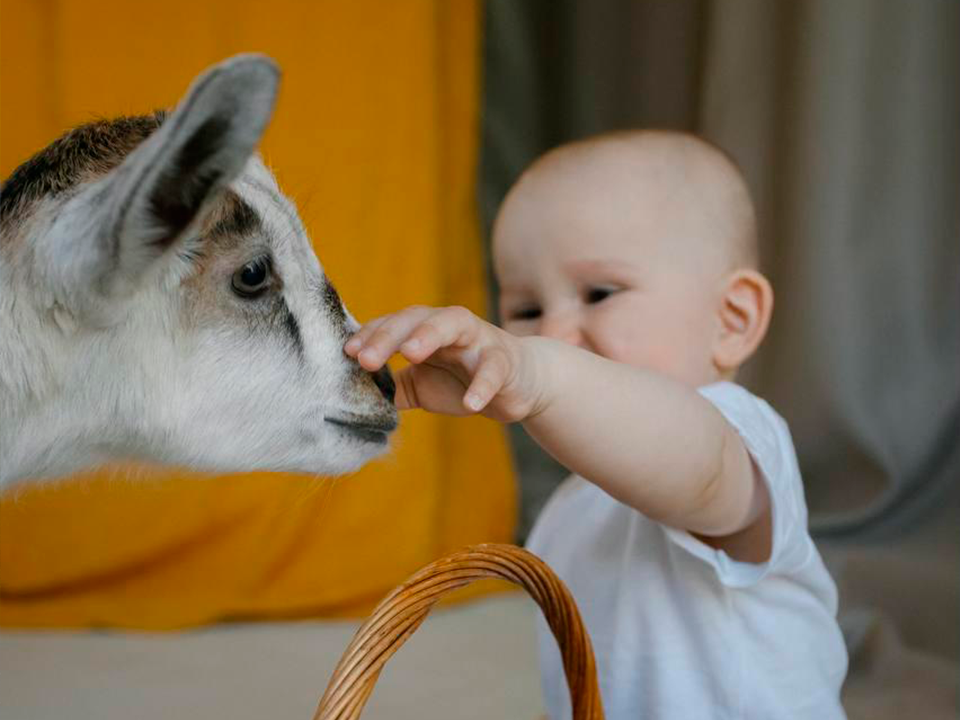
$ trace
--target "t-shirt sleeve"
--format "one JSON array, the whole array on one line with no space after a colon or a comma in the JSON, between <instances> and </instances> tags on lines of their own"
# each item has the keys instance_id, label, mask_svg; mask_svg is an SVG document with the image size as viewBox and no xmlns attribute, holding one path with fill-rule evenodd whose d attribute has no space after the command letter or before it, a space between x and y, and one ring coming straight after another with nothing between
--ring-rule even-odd
<instances>
[{"instance_id":1,"label":"t-shirt sleeve","mask_svg":"<svg viewBox=\"0 0 960 720\"><path fill-rule=\"evenodd\" d=\"M664 527L667 537L678 546L712 566L721 582L729 587L748 587L771 573L793 574L809 560L813 546L807 530L807 513L803 493L802 482L792 440L785 421L765 402L734 383L722 382L699 388L700 394L717 408L738 433L768 490L771 504L773 542L770 556L766 562L758 564L735 560L722 551L706 545L684 530Z\"/></svg>"}]
</instances>

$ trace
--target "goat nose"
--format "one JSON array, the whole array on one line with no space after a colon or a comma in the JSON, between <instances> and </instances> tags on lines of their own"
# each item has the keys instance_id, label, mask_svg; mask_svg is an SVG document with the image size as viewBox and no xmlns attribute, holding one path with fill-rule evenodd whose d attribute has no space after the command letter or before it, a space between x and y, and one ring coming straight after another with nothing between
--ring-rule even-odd
<instances>
[{"instance_id":1,"label":"goat nose","mask_svg":"<svg viewBox=\"0 0 960 720\"><path fill-rule=\"evenodd\" d=\"M395 398L396 386L390 370L387 366L383 366L381 369L371 374L375 384L382 394L389 402L393 403Z\"/></svg>"}]
</instances>

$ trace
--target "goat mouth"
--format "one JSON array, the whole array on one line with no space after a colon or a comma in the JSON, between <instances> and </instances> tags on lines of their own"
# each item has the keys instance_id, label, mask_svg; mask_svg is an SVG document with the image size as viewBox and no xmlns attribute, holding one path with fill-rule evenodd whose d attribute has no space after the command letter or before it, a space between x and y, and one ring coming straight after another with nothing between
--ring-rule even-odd
<instances>
[{"instance_id":1,"label":"goat mouth","mask_svg":"<svg viewBox=\"0 0 960 720\"><path fill-rule=\"evenodd\" d=\"M354 416L344 417L324 417L325 421L349 433L363 441L379 444L386 444L390 433L396 429L398 422L394 419L366 418Z\"/></svg>"}]
</instances>

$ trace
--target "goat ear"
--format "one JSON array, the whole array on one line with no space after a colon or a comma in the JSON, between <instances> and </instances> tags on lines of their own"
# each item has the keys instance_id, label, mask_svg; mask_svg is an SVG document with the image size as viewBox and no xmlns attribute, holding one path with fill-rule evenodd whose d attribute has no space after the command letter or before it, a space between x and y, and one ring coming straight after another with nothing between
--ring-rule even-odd
<instances>
[{"instance_id":1,"label":"goat ear","mask_svg":"<svg viewBox=\"0 0 960 720\"><path fill-rule=\"evenodd\" d=\"M98 190L105 213L97 223L102 259L99 288L108 297L136 286L149 267L192 227L219 192L241 173L260 139L271 117L279 83L279 70L273 61L261 55L239 55L212 67L197 78L179 105L157 130L108 175Z\"/></svg>"}]
</instances>

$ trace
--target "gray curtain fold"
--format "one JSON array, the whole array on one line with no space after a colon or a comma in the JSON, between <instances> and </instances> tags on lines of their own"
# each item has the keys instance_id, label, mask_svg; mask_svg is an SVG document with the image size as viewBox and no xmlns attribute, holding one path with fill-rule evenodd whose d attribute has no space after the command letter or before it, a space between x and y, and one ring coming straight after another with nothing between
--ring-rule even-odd
<instances>
[{"instance_id":1,"label":"gray curtain fold","mask_svg":"<svg viewBox=\"0 0 960 720\"><path fill-rule=\"evenodd\" d=\"M796 437L815 529L822 535L853 534L918 521L918 511L935 505L951 482L960 478L960 105L960 5L953 2L879 2L873 1L769 3L755 1L713 5L707 36L699 130L739 159L758 199L766 269L776 288L778 303L770 335L747 376L747 382L781 409Z\"/></svg>"},{"instance_id":2,"label":"gray curtain fold","mask_svg":"<svg viewBox=\"0 0 960 720\"><path fill-rule=\"evenodd\" d=\"M769 337L739 378L787 418L798 450L814 532L838 581L852 663L845 698L851 717L898 717L896 707L914 717L956 717L960 706L960 276L960 3L952 0L488 0L486 6L485 109L480 198L488 225L506 190L529 162L549 147L587 135L625 127L666 127L694 131L721 146L741 164L754 196L760 221L762 266L775 287L776 305ZM515 455L521 480L524 533L564 471L514 427Z\"/></svg>"}]
</instances>

